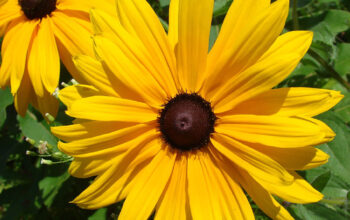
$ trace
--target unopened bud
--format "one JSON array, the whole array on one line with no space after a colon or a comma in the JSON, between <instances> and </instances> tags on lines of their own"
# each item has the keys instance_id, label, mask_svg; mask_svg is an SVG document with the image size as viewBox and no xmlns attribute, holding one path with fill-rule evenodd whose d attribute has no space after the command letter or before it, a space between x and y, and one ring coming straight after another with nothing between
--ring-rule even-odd
<instances>
[{"instance_id":1,"label":"unopened bud","mask_svg":"<svg viewBox=\"0 0 350 220\"><path fill-rule=\"evenodd\" d=\"M27 142L31 144L31 145L35 145L35 140L32 139L28 137L26 137L25 140Z\"/></svg>"},{"instance_id":2,"label":"unopened bud","mask_svg":"<svg viewBox=\"0 0 350 220\"><path fill-rule=\"evenodd\" d=\"M26 153L26 155L31 156L37 156L37 153L36 153L32 151L27 150Z\"/></svg>"},{"instance_id":3,"label":"unopened bud","mask_svg":"<svg viewBox=\"0 0 350 220\"><path fill-rule=\"evenodd\" d=\"M39 144L38 148L39 154L46 154L48 153L47 142L48 141L39 141L40 144Z\"/></svg>"},{"instance_id":4,"label":"unopened bud","mask_svg":"<svg viewBox=\"0 0 350 220\"><path fill-rule=\"evenodd\" d=\"M64 87L68 87L69 85L64 82L61 82L61 85Z\"/></svg>"},{"instance_id":5,"label":"unopened bud","mask_svg":"<svg viewBox=\"0 0 350 220\"><path fill-rule=\"evenodd\" d=\"M47 113L45 113L45 116L50 123L52 123L56 120L55 119L51 114Z\"/></svg>"},{"instance_id":6,"label":"unopened bud","mask_svg":"<svg viewBox=\"0 0 350 220\"><path fill-rule=\"evenodd\" d=\"M51 165L54 163L50 160L47 160L42 158L40 163L43 164L47 165Z\"/></svg>"},{"instance_id":7,"label":"unopened bud","mask_svg":"<svg viewBox=\"0 0 350 220\"><path fill-rule=\"evenodd\" d=\"M58 99L59 97L58 98L59 94L59 88L57 87L53 93L52 95L56 98Z\"/></svg>"},{"instance_id":8,"label":"unopened bud","mask_svg":"<svg viewBox=\"0 0 350 220\"><path fill-rule=\"evenodd\" d=\"M79 84L75 79L71 79L72 86L73 85L78 85Z\"/></svg>"}]
</instances>

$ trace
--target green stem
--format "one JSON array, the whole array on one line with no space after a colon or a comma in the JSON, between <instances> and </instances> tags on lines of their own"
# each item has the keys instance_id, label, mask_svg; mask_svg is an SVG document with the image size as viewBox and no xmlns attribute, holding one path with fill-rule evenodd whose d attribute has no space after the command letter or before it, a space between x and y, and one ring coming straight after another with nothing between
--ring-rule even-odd
<instances>
[{"instance_id":1,"label":"green stem","mask_svg":"<svg viewBox=\"0 0 350 220\"><path fill-rule=\"evenodd\" d=\"M324 203L332 205L343 205L345 204L345 200L343 199L332 199L334 200L330 199L322 199L321 202Z\"/></svg>"},{"instance_id":2,"label":"green stem","mask_svg":"<svg viewBox=\"0 0 350 220\"><path fill-rule=\"evenodd\" d=\"M292 13L293 23L294 30L299 30L299 23L298 19L297 6L297 0L293 0L293 9Z\"/></svg>"},{"instance_id":3,"label":"green stem","mask_svg":"<svg viewBox=\"0 0 350 220\"><path fill-rule=\"evenodd\" d=\"M348 90L350 91L350 85L347 81L342 78L338 72L334 70L332 66L329 65L327 61L322 58L319 54L312 49L310 48L308 52L308 53L322 65L331 76L341 84Z\"/></svg>"}]
</instances>

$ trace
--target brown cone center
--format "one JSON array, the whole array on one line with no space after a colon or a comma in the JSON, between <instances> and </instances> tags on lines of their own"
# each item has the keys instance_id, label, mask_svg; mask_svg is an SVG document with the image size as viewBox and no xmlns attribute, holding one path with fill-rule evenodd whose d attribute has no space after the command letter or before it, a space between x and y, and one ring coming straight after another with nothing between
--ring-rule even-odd
<instances>
[{"instance_id":1,"label":"brown cone center","mask_svg":"<svg viewBox=\"0 0 350 220\"><path fill-rule=\"evenodd\" d=\"M163 139L172 147L184 151L201 148L209 143L210 135L214 130L214 125L216 118L212 111L210 103L205 100L200 96L194 93L191 94L183 93L178 95L169 101L161 112L159 119L160 130L162 133Z\"/></svg>"},{"instance_id":2,"label":"brown cone center","mask_svg":"<svg viewBox=\"0 0 350 220\"><path fill-rule=\"evenodd\" d=\"M50 15L52 11L54 11L56 8L56 0L18 0L19 5L20 5L22 10L26 17L30 20L36 19L40 19L46 16L46 15Z\"/></svg>"}]
</instances>

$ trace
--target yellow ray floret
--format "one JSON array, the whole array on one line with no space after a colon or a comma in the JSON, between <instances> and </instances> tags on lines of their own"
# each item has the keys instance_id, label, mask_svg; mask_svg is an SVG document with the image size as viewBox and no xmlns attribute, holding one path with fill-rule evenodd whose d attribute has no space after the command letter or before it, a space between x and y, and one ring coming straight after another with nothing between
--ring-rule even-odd
<instances>
[{"instance_id":1,"label":"yellow ray floret","mask_svg":"<svg viewBox=\"0 0 350 220\"><path fill-rule=\"evenodd\" d=\"M255 219L244 190L267 215L274 219L294 219L277 200L275 196L292 203L307 203L319 201L323 196L294 171L317 167L327 162L329 156L314 146L333 140L335 134L326 124L312 117L328 110L338 103L343 97L339 92L321 89L303 88L272 89L290 74L310 47L313 33L306 31L298 31L281 34L288 12L289 0L278 0L271 4L269 0L234 0L227 14L218 37L212 49L208 52L209 33L214 0L171 0L169 12L169 33L165 32L158 18L146 0L116 0L116 14L112 15L100 9L90 9L90 15L93 26L93 48L95 55L79 55L74 57L74 63L85 81L91 85L77 85L60 90L60 98L67 106L67 114L77 119L72 125L51 128L52 132L62 140L59 144L60 150L74 157L69 169L71 175L81 178L96 176L92 184L71 202L83 208L96 209L126 199L118 219L146 219L155 211L155 219Z\"/></svg>"}]
</instances>

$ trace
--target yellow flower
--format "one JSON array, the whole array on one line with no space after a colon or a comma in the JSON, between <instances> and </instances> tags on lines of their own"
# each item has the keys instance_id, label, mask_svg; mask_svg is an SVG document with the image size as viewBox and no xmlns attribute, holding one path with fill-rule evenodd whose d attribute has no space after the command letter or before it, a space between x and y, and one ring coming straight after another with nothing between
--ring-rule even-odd
<instances>
[{"instance_id":1,"label":"yellow flower","mask_svg":"<svg viewBox=\"0 0 350 220\"><path fill-rule=\"evenodd\" d=\"M90 39L92 28L89 22L89 10L92 6L103 8L110 8L108 0L99 1L89 0L8 0L5 4L0 7L0 29L4 29L5 34L1 49L2 57L2 64L0 72L0 87L3 88L9 85L11 86L11 91L14 95L14 101L17 112L23 116L25 113L29 102L42 112L42 114L49 113L56 116L58 102L52 95L58 85L60 72L60 58L74 78L84 83L79 76L72 62L72 55L81 54L93 54Z\"/></svg>"},{"instance_id":2,"label":"yellow flower","mask_svg":"<svg viewBox=\"0 0 350 220\"><path fill-rule=\"evenodd\" d=\"M308 49L312 40L312 33L307 31L296 31L280 35L288 13L289 0L279 0L270 5L270 0L235 0L227 14L216 42L208 54L209 33L214 0L172 0L170 7L169 33L166 34L157 16L145 0L117 0L117 20L98 10L91 10L91 19L95 29L94 48L98 60L84 55L74 57L74 62L84 78L92 86L78 85L66 88L60 92L60 98L68 107L67 114L76 118L73 125L52 128L53 133L63 141L59 143L59 149L75 158L68 169L72 175L80 178L97 177L91 185L72 201L83 208L96 209L126 199L118 219L147 219L155 209L155 219L253 219L254 215L243 189L268 216L277 219L293 219L286 209L275 200L274 195L293 203L307 203L319 201L323 196L295 172L319 166L327 162L329 156L313 146L333 140L334 134L328 126L312 117L331 108L343 97L339 92L313 88L291 88L271 89L291 73Z\"/></svg>"}]
</instances>

